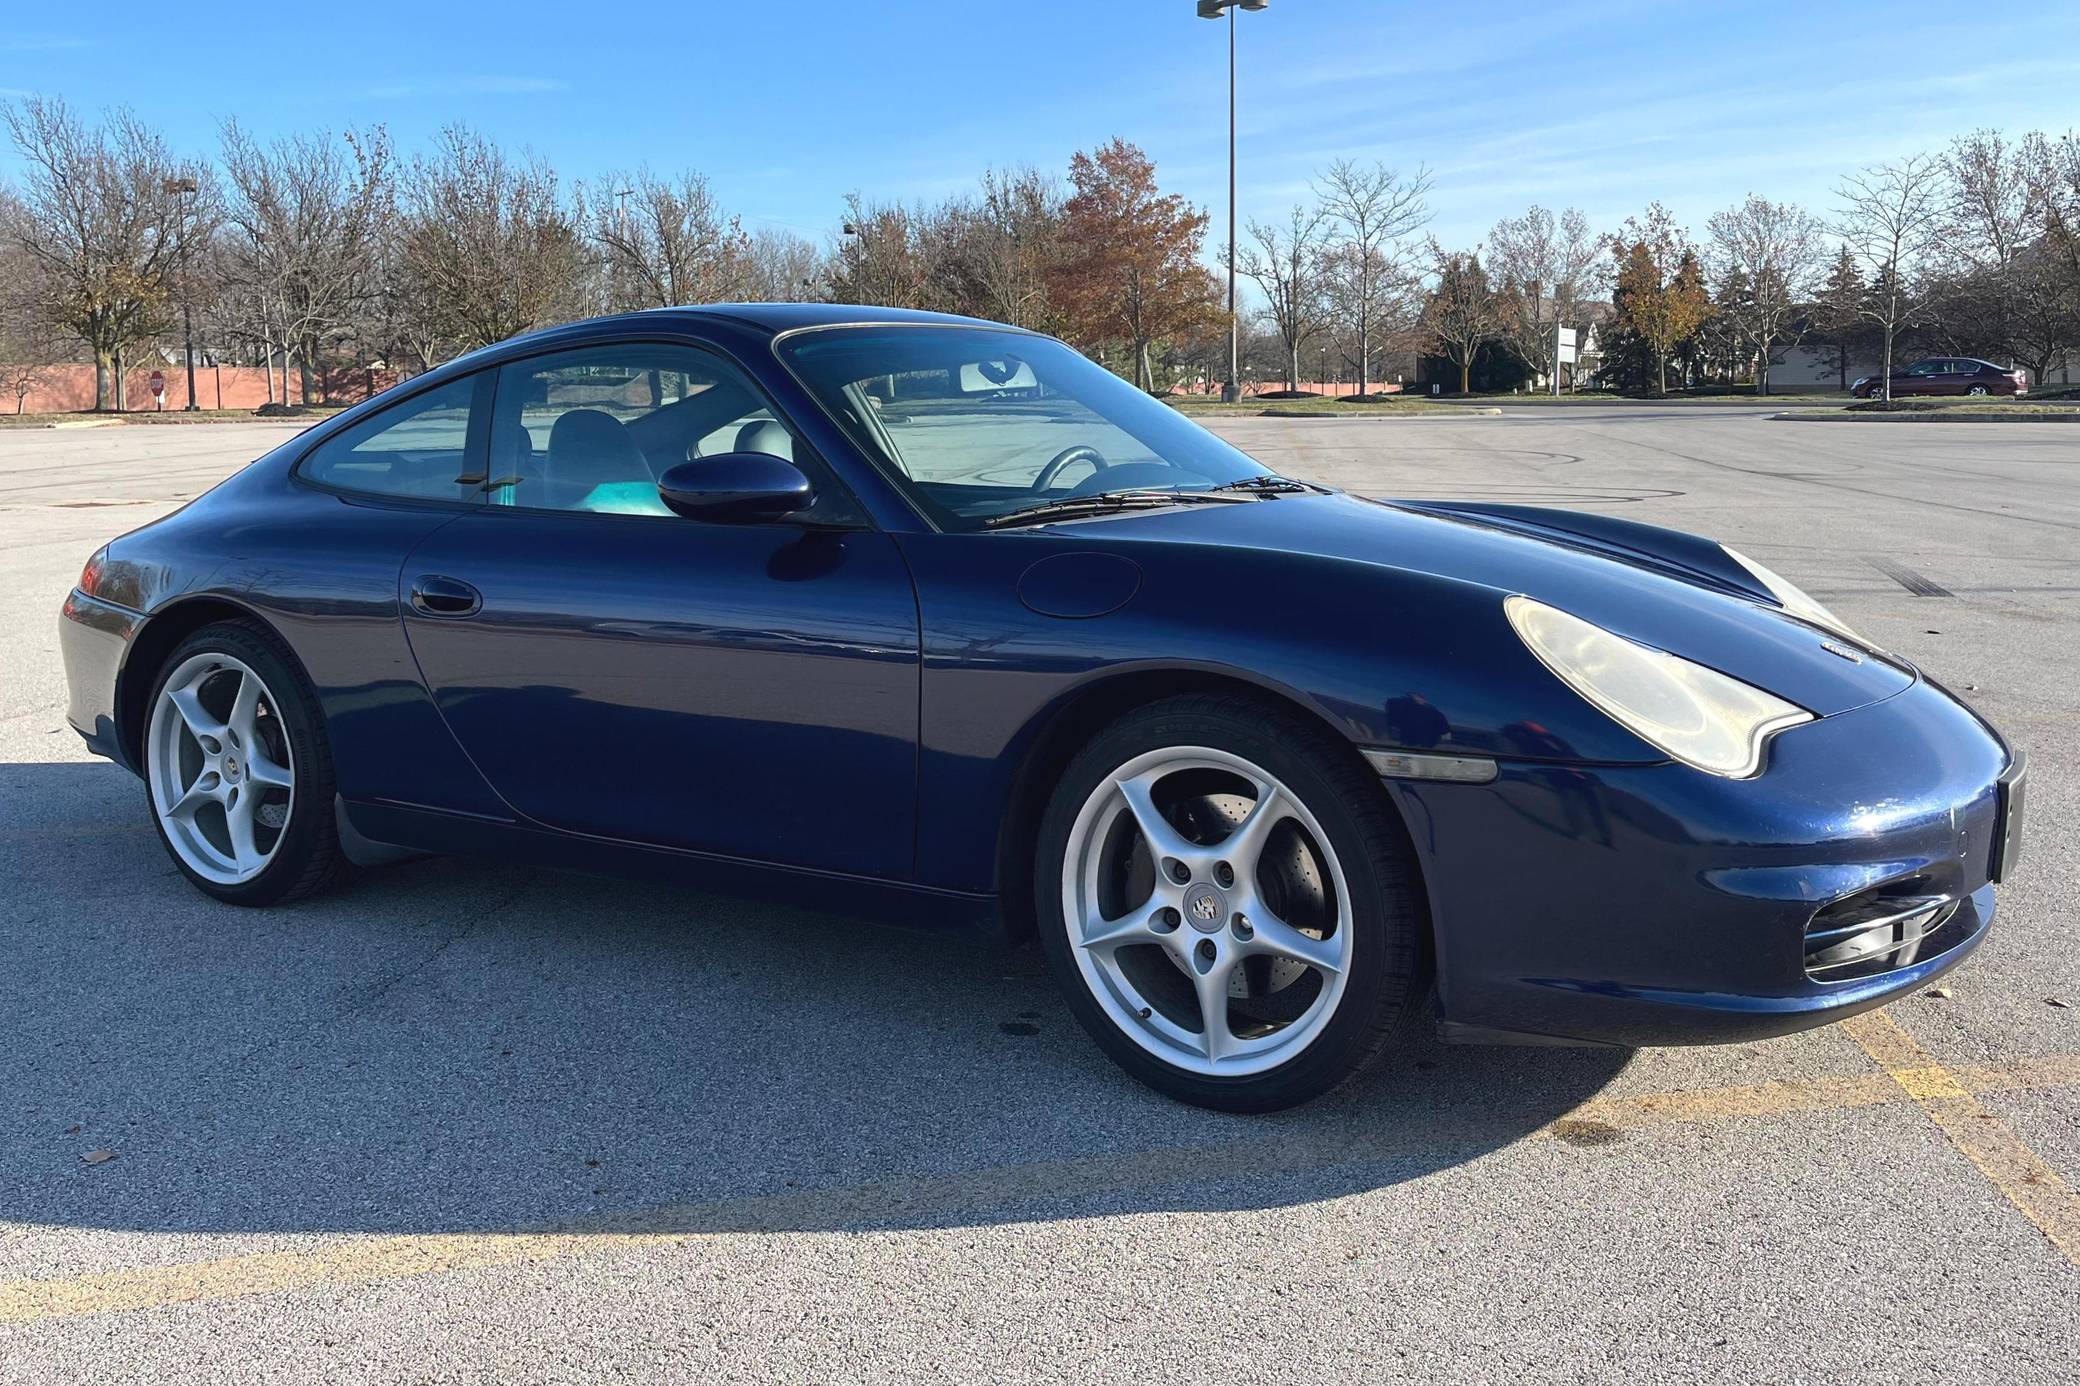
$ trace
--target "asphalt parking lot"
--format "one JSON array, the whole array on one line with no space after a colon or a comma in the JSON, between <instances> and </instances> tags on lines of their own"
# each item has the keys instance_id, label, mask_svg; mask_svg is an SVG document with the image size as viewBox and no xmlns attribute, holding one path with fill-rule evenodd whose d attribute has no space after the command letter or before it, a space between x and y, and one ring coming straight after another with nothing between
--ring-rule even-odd
<instances>
[{"instance_id":1,"label":"asphalt parking lot","mask_svg":"<svg viewBox=\"0 0 2080 1386\"><path fill-rule=\"evenodd\" d=\"M55 613L98 542L159 515L287 434L277 426L205 425L0 434L0 1381L743 1380L2071 1381L2080 1348L2080 872L2070 845L2080 806L2080 429L2049 424L1870 426L1774 422L1747 408L1517 408L1490 419L1221 420L1218 430L1278 469L1377 495L1481 497L1607 511L1719 537L1799 582L1864 632L1973 698L2033 759L2028 849L1988 944L1935 995L1916 996L1851 1024L1746 1047L1647 1052L1415 1047L1332 1099L1273 1118L1232 1118L1172 1105L1131 1084L1075 1028L1032 954L721 898L456 860L417 861L293 909L254 913L214 904L179 879L147 825L139 782L86 754L64 723Z\"/></svg>"}]
</instances>

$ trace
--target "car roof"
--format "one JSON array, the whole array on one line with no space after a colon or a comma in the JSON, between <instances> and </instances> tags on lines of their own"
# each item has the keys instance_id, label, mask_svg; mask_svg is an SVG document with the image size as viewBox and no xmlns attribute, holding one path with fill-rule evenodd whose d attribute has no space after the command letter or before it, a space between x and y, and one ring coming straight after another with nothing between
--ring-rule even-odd
<instances>
[{"instance_id":1,"label":"car roof","mask_svg":"<svg viewBox=\"0 0 2080 1386\"><path fill-rule=\"evenodd\" d=\"M726 322L774 335L805 328L885 324L965 326L1019 332L1027 330L984 319L927 311L818 302L758 302L664 307L581 319L536 329L463 353L409 380L413 393L422 388L433 388L506 359L565 344L576 347L613 339L618 328L639 334L677 319L681 325L697 329L702 322ZM388 407L392 391L386 390L317 425L305 440L312 441L359 421L373 409Z\"/></svg>"},{"instance_id":2,"label":"car roof","mask_svg":"<svg viewBox=\"0 0 2080 1386\"><path fill-rule=\"evenodd\" d=\"M565 342L575 346L613 337L617 328L640 333L676 319L689 328L704 322L728 322L774 335L805 328L886 324L914 324L976 327L1018 332L1027 330L984 319L928 311L816 302L761 302L673 306L591 317L534 329L452 358L417 378L429 384L449 379L505 358Z\"/></svg>"},{"instance_id":3,"label":"car roof","mask_svg":"<svg viewBox=\"0 0 2080 1386\"><path fill-rule=\"evenodd\" d=\"M1005 325L962 315L875 306L809 302L759 302L667 307L621 316L633 322L652 321L661 316L683 315L690 318L723 317L777 334L801 328L866 324L922 324L1001 327Z\"/></svg>"}]
</instances>

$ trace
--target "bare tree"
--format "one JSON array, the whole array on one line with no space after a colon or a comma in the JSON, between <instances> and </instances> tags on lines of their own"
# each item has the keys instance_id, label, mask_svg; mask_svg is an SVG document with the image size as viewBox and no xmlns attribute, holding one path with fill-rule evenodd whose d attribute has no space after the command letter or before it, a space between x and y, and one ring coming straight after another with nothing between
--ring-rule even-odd
<instances>
[{"instance_id":1,"label":"bare tree","mask_svg":"<svg viewBox=\"0 0 2080 1386\"><path fill-rule=\"evenodd\" d=\"M1579 210L1568 208L1558 216L1535 204L1523 216L1499 221L1490 233L1487 270L1496 287L1501 335L1536 378L1556 379L1557 328L1580 324L1583 302L1595 296L1605 280L1602 245Z\"/></svg>"},{"instance_id":2,"label":"bare tree","mask_svg":"<svg viewBox=\"0 0 2080 1386\"><path fill-rule=\"evenodd\" d=\"M398 304L417 319L411 335L463 350L494 343L527 330L575 318L584 312L586 259L573 210L564 202L555 173L539 159L516 160L485 138L457 125L443 132L432 155L415 160L401 184L404 219L398 265L404 286Z\"/></svg>"},{"instance_id":3,"label":"bare tree","mask_svg":"<svg viewBox=\"0 0 2080 1386\"><path fill-rule=\"evenodd\" d=\"M167 327L185 210L175 186L192 179L199 204L215 195L211 171L201 163L174 159L162 139L126 110L114 111L99 128L88 128L59 100L30 97L4 108L4 121L26 166L19 193L0 204L0 234L35 264L39 317L82 342L96 365L96 408L124 407L120 366L125 350L153 338Z\"/></svg>"},{"instance_id":4,"label":"bare tree","mask_svg":"<svg viewBox=\"0 0 2080 1386\"><path fill-rule=\"evenodd\" d=\"M706 179L697 173L684 172L675 180L661 179L646 169L631 176L611 175L596 185L589 211L591 235L604 253L606 308L617 311L741 299L749 279L749 242L736 218L722 212Z\"/></svg>"},{"instance_id":5,"label":"bare tree","mask_svg":"<svg viewBox=\"0 0 2080 1386\"><path fill-rule=\"evenodd\" d=\"M1367 167L1350 160L1337 160L1320 177L1314 188L1322 211L1338 228L1336 241L1325 262L1332 304L1354 330L1360 394L1369 390L1371 358L1376 339L1394 312L1397 300L1406 303L1411 285L1413 249L1406 240L1431 219L1426 199L1432 180L1423 167L1404 179L1381 163Z\"/></svg>"},{"instance_id":6,"label":"bare tree","mask_svg":"<svg viewBox=\"0 0 2080 1386\"><path fill-rule=\"evenodd\" d=\"M822 297L829 271L824 256L809 240L783 229L763 228L750 235L745 251L745 281L742 290L748 300L776 302L813 300Z\"/></svg>"},{"instance_id":7,"label":"bare tree","mask_svg":"<svg viewBox=\"0 0 2080 1386\"><path fill-rule=\"evenodd\" d=\"M1049 293L1051 278L1063 260L1064 191L1056 180L1029 167L986 172L978 197L950 202L935 219L941 226L940 241L950 262L943 271L949 309L1037 329L1054 329L1059 315Z\"/></svg>"},{"instance_id":8,"label":"bare tree","mask_svg":"<svg viewBox=\"0 0 2080 1386\"><path fill-rule=\"evenodd\" d=\"M1929 261L1938 244L1944 218L1943 165L1934 155L1918 154L1893 163L1875 165L1845 179L1837 190L1842 206L1835 230L1869 274L1870 290L1861 310L1877 327L1882 337L1882 361L1879 378L1884 400L1891 401L1890 380L1897 334L1929 308Z\"/></svg>"},{"instance_id":9,"label":"bare tree","mask_svg":"<svg viewBox=\"0 0 2080 1386\"><path fill-rule=\"evenodd\" d=\"M21 248L0 240L0 388L13 397L15 414L24 413L27 396L53 377L65 353L59 332L41 311L45 300L39 282L40 269ZM0 184L0 220L9 215L6 205L14 199L12 193Z\"/></svg>"},{"instance_id":10,"label":"bare tree","mask_svg":"<svg viewBox=\"0 0 2080 1386\"><path fill-rule=\"evenodd\" d=\"M915 214L898 204L870 202L858 193L848 194L841 236L831 258L831 298L836 302L907 308L928 308L927 267L919 249Z\"/></svg>"},{"instance_id":11,"label":"bare tree","mask_svg":"<svg viewBox=\"0 0 2080 1386\"><path fill-rule=\"evenodd\" d=\"M289 399L288 373L292 360L303 368L303 398L309 400L324 351L345 339L375 293L382 232L380 219L389 207L390 144L381 127L336 139L326 134L293 136L262 147L232 121L223 130L224 165L228 181L223 248L224 277L252 317L248 331L268 349L281 346L282 401Z\"/></svg>"},{"instance_id":12,"label":"bare tree","mask_svg":"<svg viewBox=\"0 0 2080 1386\"><path fill-rule=\"evenodd\" d=\"M2005 353L2039 379L2080 337L2080 295L2062 270L2055 234L2053 199L2046 194L2058 159L2052 142L2034 131L2011 145L1999 132L1983 130L1954 141L1942 161L1948 182L1942 240L1947 272L1937 305L1948 329L1964 324L1973 349Z\"/></svg>"},{"instance_id":13,"label":"bare tree","mask_svg":"<svg viewBox=\"0 0 2080 1386\"><path fill-rule=\"evenodd\" d=\"M2080 313L2080 133L2069 132L2054 142L2048 142L2044 163L2032 171L2033 194L2043 212L2046 233L2042 244L2069 306Z\"/></svg>"},{"instance_id":14,"label":"bare tree","mask_svg":"<svg viewBox=\"0 0 2080 1386\"><path fill-rule=\"evenodd\" d=\"M1481 347L1496 336L1502 325L1497 298L1479 258L1479 247L1467 252L1450 252L1432 238L1430 248L1435 282L1423 306L1419 329L1427 346L1459 368L1459 393L1469 392L1471 369Z\"/></svg>"},{"instance_id":15,"label":"bare tree","mask_svg":"<svg viewBox=\"0 0 2080 1386\"><path fill-rule=\"evenodd\" d=\"M1241 271L1256 282L1266 297L1268 317L1285 351L1287 389L1297 391L1301 377L1300 357L1304 345L1323 329L1329 305L1323 290L1323 252L1330 222L1323 211L1295 204L1285 228L1250 220L1247 227L1249 242L1238 256Z\"/></svg>"},{"instance_id":16,"label":"bare tree","mask_svg":"<svg viewBox=\"0 0 2080 1386\"><path fill-rule=\"evenodd\" d=\"M1708 271L1722 282L1720 315L1733 338L1755 354L1756 393L1768 395L1772 353L1797 341L1806 327L1803 311L1809 303L1830 251L1822 222L1794 204L1772 202L1751 194L1740 204L1714 214L1707 223L1710 240L1706 258ZM1744 292L1728 295L1724 284L1739 281Z\"/></svg>"}]
</instances>

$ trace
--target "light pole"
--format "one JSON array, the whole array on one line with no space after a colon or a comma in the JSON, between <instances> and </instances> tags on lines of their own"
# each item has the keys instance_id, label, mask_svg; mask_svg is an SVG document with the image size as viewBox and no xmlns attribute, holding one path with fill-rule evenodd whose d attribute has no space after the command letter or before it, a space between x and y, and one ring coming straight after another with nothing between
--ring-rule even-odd
<instances>
[{"instance_id":1,"label":"light pole","mask_svg":"<svg viewBox=\"0 0 2080 1386\"><path fill-rule=\"evenodd\" d=\"M1239 397L1239 322L1237 311L1236 77L1236 51L1235 14L1237 10L1259 11L1268 7L1269 0L1197 0L1196 11L1199 18L1219 20L1225 15L1229 28L1229 170L1228 287L1227 299L1230 330L1228 370L1222 393L1223 402L1234 403Z\"/></svg>"},{"instance_id":2,"label":"light pole","mask_svg":"<svg viewBox=\"0 0 2080 1386\"><path fill-rule=\"evenodd\" d=\"M198 185L191 177L162 179L162 192L187 199L180 232L179 252L187 389L187 401L184 407L188 411L197 410L195 364L191 306L192 294L189 278L188 240L193 217L193 200L198 191Z\"/></svg>"}]
</instances>

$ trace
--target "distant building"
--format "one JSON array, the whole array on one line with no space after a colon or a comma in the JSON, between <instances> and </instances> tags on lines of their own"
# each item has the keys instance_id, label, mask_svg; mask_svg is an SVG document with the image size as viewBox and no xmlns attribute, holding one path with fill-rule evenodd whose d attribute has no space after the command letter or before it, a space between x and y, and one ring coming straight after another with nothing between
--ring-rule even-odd
<instances>
[{"instance_id":1,"label":"distant building","mask_svg":"<svg viewBox=\"0 0 2080 1386\"><path fill-rule=\"evenodd\" d=\"M1802 342L1772 354L1770 372L1771 393L1822 393L1842 390L1844 377L1850 385L1862 377L1877 374L1881 368L1880 352L1870 348L1852 349L1845 364L1839 362L1833 347ZM2080 356L2070 355L2047 375L2050 383L2071 384L2080 376ZM1929 349L1895 349L1895 370L1927 355L1963 355ZM1995 365L2010 366L2013 362L1996 358ZM2032 379L2032 386L2047 383Z\"/></svg>"}]
</instances>

